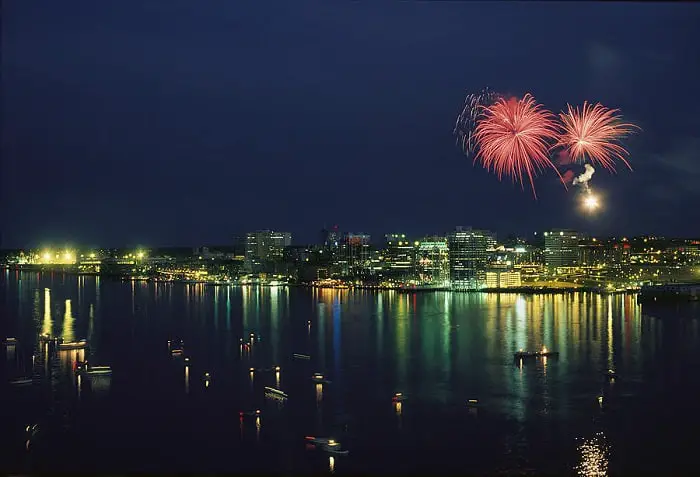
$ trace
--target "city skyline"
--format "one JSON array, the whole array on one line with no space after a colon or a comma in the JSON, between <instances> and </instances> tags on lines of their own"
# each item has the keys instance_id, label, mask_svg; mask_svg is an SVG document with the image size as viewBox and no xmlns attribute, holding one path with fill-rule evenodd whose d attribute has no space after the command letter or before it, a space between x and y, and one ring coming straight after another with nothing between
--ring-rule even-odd
<instances>
[{"instance_id":1,"label":"city skyline","mask_svg":"<svg viewBox=\"0 0 700 477\"><path fill-rule=\"evenodd\" d=\"M498 233L524 233L554 224L598 235L654 233L676 236L700 236L698 208L700 172L695 157L699 148L697 103L687 97L700 80L698 57L700 11L693 4L552 3L403 3L386 5L275 3L276 9L262 4L195 5L190 2L168 2L168 8L128 1L110 4L80 1L67 4L13 2L3 6L3 116L0 247L21 247L34 239L114 245L135 241L153 244L225 243L236 231L275 226L311 243L319 222L333 222L374 235L403 228L410 235L450 230L455 223L474 224ZM465 93L487 87L513 95L530 93L555 113L589 99L620 110L644 131L625 141L633 171L621 170L614 176L599 170L594 180L602 205L595 215L579 211L579 188L565 188L553 172L538 178L538 201L527 191L474 166L457 148L452 130ZM579 18L583 26L572 33L571 18Z\"/></svg>"},{"instance_id":2,"label":"city skyline","mask_svg":"<svg viewBox=\"0 0 700 477\"><path fill-rule=\"evenodd\" d=\"M319 237L319 233L328 232L327 228L301 234L306 240L291 232L269 227L246 232L241 232L230 235L226 241L220 242L174 243L148 243L144 241L131 240L121 244L108 244L90 243L78 240L72 241L55 241L38 239L30 240L27 244L13 247L0 247L0 250L36 250L45 248L60 249L113 249L117 250L126 249L190 249L202 247L235 247L238 241L244 241L247 234L263 232L273 232L289 235L289 245L300 246L324 244L324 240ZM487 231L493 234L498 245L514 239L530 241L541 241L544 233L554 230L572 230L583 236L603 240L616 240L652 237L662 240L700 240L700 234L687 236L651 233L627 234L623 233L610 235L589 233L587 231L558 226L549 227L524 234L512 232L500 233L490 228L467 225L455 225L447 230L409 234L403 234L411 240L433 237L447 238L449 234L459 229ZM360 230L347 230L334 225L338 238L342 239L348 234L355 235L359 234L367 236L371 245L383 244L388 240L388 236L397 233L396 229L379 233L365 233ZM399 228L398 234L404 229Z\"/></svg>"}]
</instances>

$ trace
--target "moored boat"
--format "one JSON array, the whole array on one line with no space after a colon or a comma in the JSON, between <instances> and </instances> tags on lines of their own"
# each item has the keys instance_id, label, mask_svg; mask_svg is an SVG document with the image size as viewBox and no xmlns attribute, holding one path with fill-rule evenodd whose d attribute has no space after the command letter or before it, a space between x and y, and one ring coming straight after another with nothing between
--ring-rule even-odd
<instances>
[{"instance_id":1,"label":"moored boat","mask_svg":"<svg viewBox=\"0 0 700 477\"><path fill-rule=\"evenodd\" d=\"M264 389L265 389L265 394L272 398L281 399L283 400L288 398L288 395L284 392L278 389L271 387L266 386Z\"/></svg>"},{"instance_id":2,"label":"moored boat","mask_svg":"<svg viewBox=\"0 0 700 477\"><path fill-rule=\"evenodd\" d=\"M83 349L87 348L88 344L86 340L85 341L84 339L76 342L62 342L58 344L58 349L61 350L74 350Z\"/></svg>"},{"instance_id":3,"label":"moored boat","mask_svg":"<svg viewBox=\"0 0 700 477\"><path fill-rule=\"evenodd\" d=\"M545 346L539 351L523 351L521 348L518 352L514 353L514 359L519 360L530 358L549 357L559 356L559 352L548 350Z\"/></svg>"},{"instance_id":4,"label":"moored boat","mask_svg":"<svg viewBox=\"0 0 700 477\"><path fill-rule=\"evenodd\" d=\"M323 374L319 373L315 373L310 379L316 383L325 384L329 384L332 382L331 381L325 378Z\"/></svg>"}]
</instances>

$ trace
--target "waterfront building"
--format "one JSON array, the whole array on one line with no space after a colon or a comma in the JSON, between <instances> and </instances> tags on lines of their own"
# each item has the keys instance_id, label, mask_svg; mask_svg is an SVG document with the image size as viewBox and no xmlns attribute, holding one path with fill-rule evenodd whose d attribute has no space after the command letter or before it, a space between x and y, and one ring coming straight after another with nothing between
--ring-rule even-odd
<instances>
[{"instance_id":1,"label":"waterfront building","mask_svg":"<svg viewBox=\"0 0 700 477\"><path fill-rule=\"evenodd\" d=\"M484 284L480 278L483 273L488 261L489 254L488 250L494 248L496 244L495 236L491 231L473 229L469 227L457 227L455 231L448 234L449 259L450 263L450 279L452 288L460 290L472 290L481 288Z\"/></svg>"},{"instance_id":2,"label":"waterfront building","mask_svg":"<svg viewBox=\"0 0 700 477\"><path fill-rule=\"evenodd\" d=\"M554 229L544 233L544 247L545 263L548 269L553 270L564 268L574 267L578 265L580 261L579 256L579 245L582 239L581 235L575 231L564 229Z\"/></svg>"},{"instance_id":3,"label":"waterfront building","mask_svg":"<svg viewBox=\"0 0 700 477\"><path fill-rule=\"evenodd\" d=\"M448 287L450 283L450 264L448 243L446 237L441 237L433 236L417 241L416 252L416 277L420 285L430 285L440 287Z\"/></svg>"},{"instance_id":4,"label":"waterfront building","mask_svg":"<svg viewBox=\"0 0 700 477\"><path fill-rule=\"evenodd\" d=\"M264 272L270 262L282 261L284 248L291 245L291 233L287 232L279 232L268 230L262 230L246 234L246 240L245 257L246 267L253 273Z\"/></svg>"},{"instance_id":5,"label":"waterfront building","mask_svg":"<svg viewBox=\"0 0 700 477\"><path fill-rule=\"evenodd\" d=\"M362 233L346 233L343 237L340 253L339 261L344 275L355 276L366 274L368 271L370 263L370 235Z\"/></svg>"},{"instance_id":6,"label":"waterfront building","mask_svg":"<svg viewBox=\"0 0 700 477\"><path fill-rule=\"evenodd\" d=\"M520 271L506 270L491 270L486 272L486 288L490 288L497 289L519 287L522 285L521 275Z\"/></svg>"},{"instance_id":7,"label":"waterfront building","mask_svg":"<svg viewBox=\"0 0 700 477\"><path fill-rule=\"evenodd\" d=\"M385 234L385 243L383 253L383 276L400 281L408 281L414 278L415 266L415 244L406 238L406 234Z\"/></svg>"}]
</instances>

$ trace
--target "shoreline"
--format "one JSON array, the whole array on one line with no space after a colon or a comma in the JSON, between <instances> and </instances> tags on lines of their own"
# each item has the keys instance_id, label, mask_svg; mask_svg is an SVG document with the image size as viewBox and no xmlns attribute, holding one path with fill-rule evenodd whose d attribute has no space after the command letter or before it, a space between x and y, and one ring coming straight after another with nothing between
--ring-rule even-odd
<instances>
[{"instance_id":1,"label":"shoreline","mask_svg":"<svg viewBox=\"0 0 700 477\"><path fill-rule=\"evenodd\" d=\"M621 289L611 290L595 287L543 287L525 286L509 288L495 288L475 290L463 290L440 287L436 288L422 287L413 288L409 287L399 287L393 288L365 285L338 287L321 287L314 285L302 283L287 283L276 285L272 285L264 283L250 283L226 282L203 280L162 280L151 277L137 277L126 275L91 272L79 272L74 265L68 265L61 267L48 267L31 265L27 266L14 266L3 264L4 270L25 273L41 273L80 276L92 276L114 280L130 282L137 281L151 283L200 284L207 286L232 286L236 287L251 286L272 287L276 286L300 288L338 290L394 291L402 294L448 292L464 294L490 294L494 295L507 294L540 295L585 293L594 293L602 295L625 294L632 294L639 295L640 291L636 289Z\"/></svg>"}]
</instances>

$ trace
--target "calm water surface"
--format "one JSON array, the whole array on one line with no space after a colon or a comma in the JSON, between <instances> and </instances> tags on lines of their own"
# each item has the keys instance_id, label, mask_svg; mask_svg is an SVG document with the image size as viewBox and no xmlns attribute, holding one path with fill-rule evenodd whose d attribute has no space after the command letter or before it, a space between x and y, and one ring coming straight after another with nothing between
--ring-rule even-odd
<instances>
[{"instance_id":1,"label":"calm water surface","mask_svg":"<svg viewBox=\"0 0 700 477\"><path fill-rule=\"evenodd\" d=\"M17 337L19 344L6 352L2 395L6 398L1 460L10 471L99 472L261 472L363 474L520 474L595 475L695 473L700 390L700 341L697 306L649 308L637 304L634 296L601 296L589 293L539 296L449 293L404 294L376 292L118 282L92 277L1 271L2 319L7 336ZM75 353L62 352L52 359L37 341L38 332L90 342L85 357L94 365L111 365L112 380L77 385L70 368ZM334 458L305 448L304 435L335 437L351 454ZM561 353L556 358L514 363L513 351L546 347ZM167 341L183 339L192 364L186 369L182 359L170 356ZM285 403L264 398L264 386L275 386L290 394ZM39 423L42 431L26 445L25 425ZM9 386L8 380L36 375L32 386ZM332 383L317 385L309 379L314 372L323 372ZM261 409L261 419L239 418L239 411ZM611 385L601 373L612 367L621 377ZM248 350L240 345L252 332L259 336ZM396 391L408 396L399 406L390 400ZM478 411L465 406L467 399L479 399ZM293 352L311 355L310 361L292 359Z\"/></svg>"}]
</instances>

